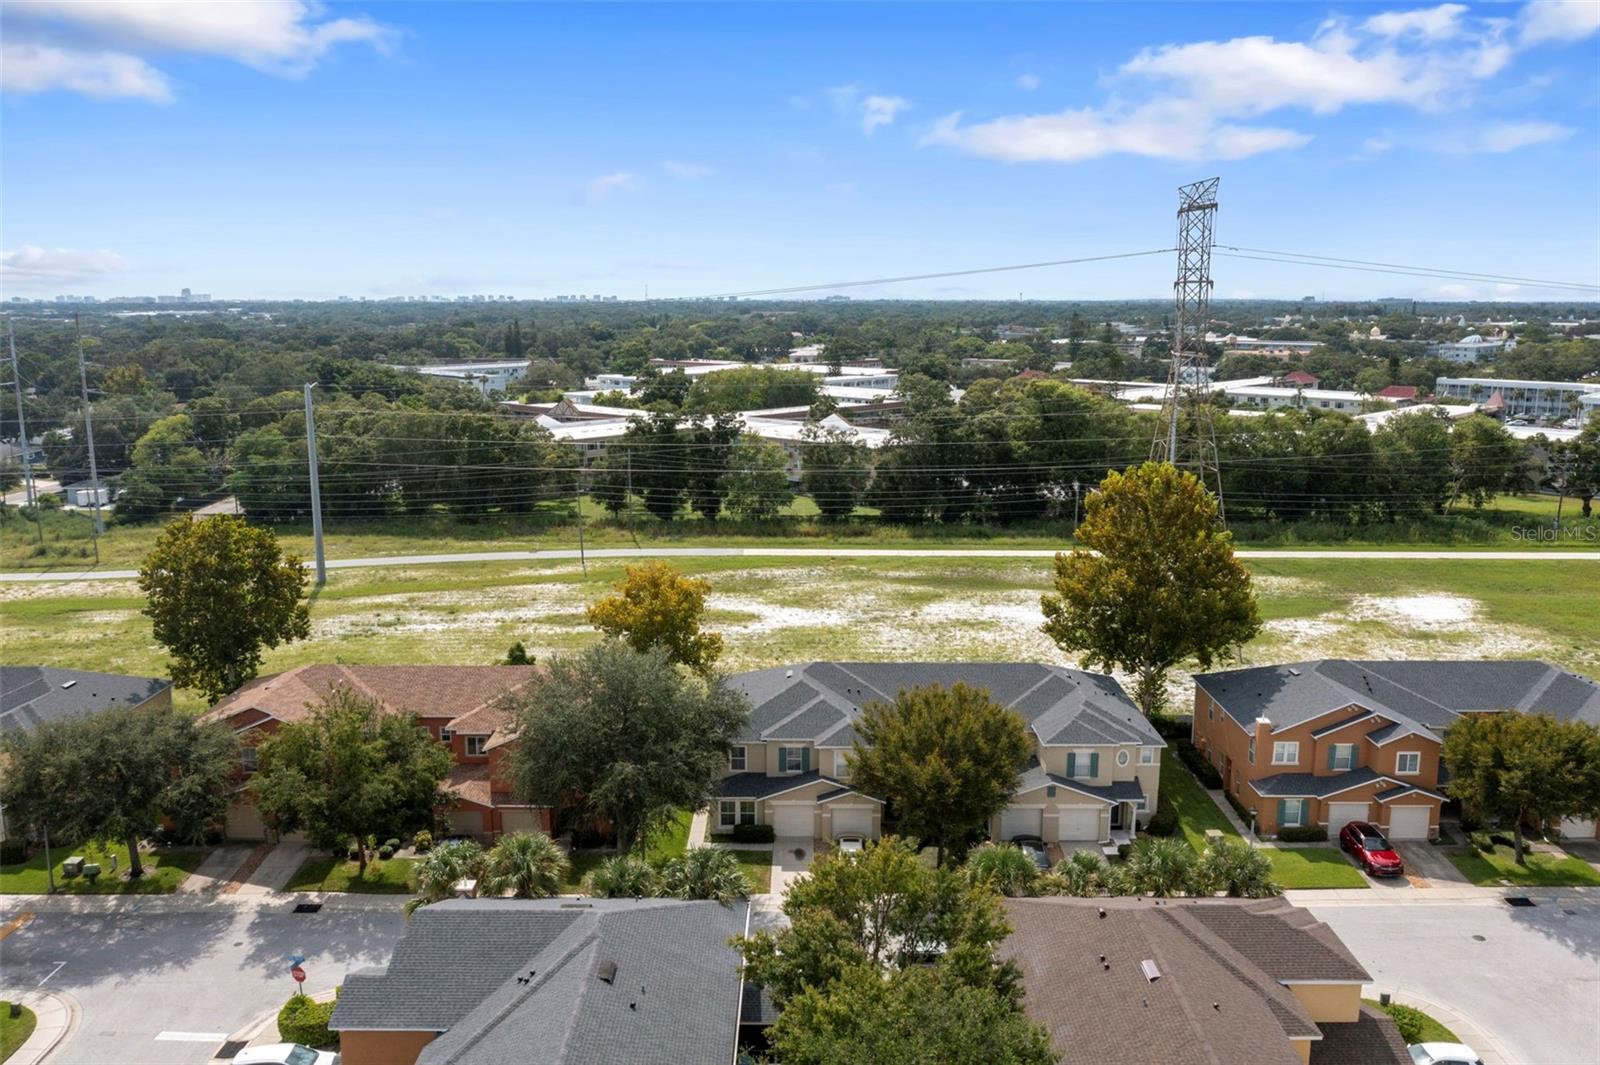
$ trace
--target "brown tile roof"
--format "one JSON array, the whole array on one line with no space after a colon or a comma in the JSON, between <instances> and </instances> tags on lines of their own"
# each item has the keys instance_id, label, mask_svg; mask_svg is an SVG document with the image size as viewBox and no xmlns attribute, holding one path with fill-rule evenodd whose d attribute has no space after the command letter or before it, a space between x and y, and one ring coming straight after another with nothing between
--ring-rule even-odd
<instances>
[{"instance_id":1,"label":"brown tile roof","mask_svg":"<svg viewBox=\"0 0 1600 1065\"><path fill-rule=\"evenodd\" d=\"M309 709L336 688L348 688L380 702L390 712L413 713L422 717L463 720L477 712L485 712L504 695L526 685L539 674L536 666L354 665L314 664L259 678L226 697L204 716L204 720L221 720L246 709L258 709L285 723L309 718ZM493 727L472 730L488 734Z\"/></svg>"},{"instance_id":2,"label":"brown tile roof","mask_svg":"<svg viewBox=\"0 0 1600 1065\"><path fill-rule=\"evenodd\" d=\"M464 801L484 807L491 807L493 803L490 770L486 764L455 764L443 785L444 789Z\"/></svg>"},{"instance_id":3,"label":"brown tile roof","mask_svg":"<svg viewBox=\"0 0 1600 1065\"><path fill-rule=\"evenodd\" d=\"M1324 1038L1311 1046L1310 1065L1409 1065L1412 1060L1397 1026L1391 1017L1374 1007L1362 1005L1360 1018L1356 1022L1324 1025Z\"/></svg>"},{"instance_id":4,"label":"brown tile roof","mask_svg":"<svg viewBox=\"0 0 1600 1065\"><path fill-rule=\"evenodd\" d=\"M1362 982L1369 977L1326 927L1283 901L1106 899L1007 899L1013 931L1000 952L1021 968L1027 1012L1046 1027L1058 1053L1092 1041L1097 1063L1137 1065L1157 1060L1174 1065L1207 1065L1236 1061L1290 1065L1301 1060L1291 1039L1325 1037L1336 1025L1317 1026L1283 981L1297 978ZM1161 975L1153 982L1144 977L1140 963L1152 960ZM1107 1018L1119 1018L1114 1039L1104 1037ZM1351 1034L1352 1045L1366 1046L1367 1035ZM1405 1062L1380 1053L1370 1060Z\"/></svg>"}]
</instances>

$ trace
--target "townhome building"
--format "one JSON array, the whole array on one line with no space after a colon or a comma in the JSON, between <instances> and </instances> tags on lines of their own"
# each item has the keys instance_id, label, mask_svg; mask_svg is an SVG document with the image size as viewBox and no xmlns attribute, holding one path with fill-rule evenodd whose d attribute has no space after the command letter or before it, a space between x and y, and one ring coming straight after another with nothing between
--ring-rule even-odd
<instances>
[{"instance_id":1,"label":"townhome building","mask_svg":"<svg viewBox=\"0 0 1600 1065\"><path fill-rule=\"evenodd\" d=\"M272 829L257 808L248 782L258 766L257 746L285 724L310 719L314 708L335 691L346 690L375 701L386 713L414 715L431 736L449 748L455 763L444 785L456 802L448 815L450 834L486 839L508 832L552 829L552 810L520 802L513 793L508 758L515 742L505 698L534 681L539 674L535 666L358 666L315 664L255 679L219 702L201 720L226 722L242 740L238 792L226 813L225 836L244 840L267 839Z\"/></svg>"},{"instance_id":2,"label":"townhome building","mask_svg":"<svg viewBox=\"0 0 1600 1065\"><path fill-rule=\"evenodd\" d=\"M1225 790L1250 812L1260 835L1275 836L1283 829L1322 826L1332 838L1351 820L1377 824L1393 840L1422 840L1437 835L1441 808L1448 798L1448 774L1441 760L1442 737L1466 713L1541 712L1600 725L1600 684L1538 661L1358 661L1326 659L1196 675L1192 741L1222 776ZM1593 839L1595 823L1570 820L1561 827L1567 835Z\"/></svg>"},{"instance_id":3,"label":"townhome building","mask_svg":"<svg viewBox=\"0 0 1600 1065\"><path fill-rule=\"evenodd\" d=\"M711 831L731 831L738 825L770 825L778 838L831 840L847 834L876 839L882 832L883 800L852 787L850 760L863 707L876 702L892 702L902 690L959 683L986 690L995 701L1017 712L1027 724L1034 747L1009 806L992 820L988 831L997 840L1035 835L1049 842L1126 842L1157 808L1162 740L1113 677L1066 668L1024 663L812 663L737 674L729 681L747 695L754 709L747 725L734 741L712 810Z\"/></svg>"}]
</instances>

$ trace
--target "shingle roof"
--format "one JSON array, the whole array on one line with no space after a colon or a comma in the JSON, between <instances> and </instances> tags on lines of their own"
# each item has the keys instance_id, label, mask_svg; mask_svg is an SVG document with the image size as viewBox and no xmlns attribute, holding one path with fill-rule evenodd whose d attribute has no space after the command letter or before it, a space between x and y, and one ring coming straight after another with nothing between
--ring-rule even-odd
<instances>
[{"instance_id":1,"label":"shingle roof","mask_svg":"<svg viewBox=\"0 0 1600 1065\"><path fill-rule=\"evenodd\" d=\"M452 900L419 909L383 975L352 974L346 981L330 1027L345 1031L381 1028L383 1020L406 1020L386 1027L425 1028L417 1019L424 1016L443 1034L423 1048L418 1065L488 1065L511 1061L532 1065L595 1065L623 1061L645 1065L732 1060L741 996L739 960L727 941L745 930L746 906L655 900L595 900L580 905L553 900ZM479 970L468 994L444 989L444 980L464 968ZM431 1000L443 991L457 1010L446 1020ZM601 965L614 964L609 980L602 978Z\"/></svg>"},{"instance_id":2,"label":"shingle roof","mask_svg":"<svg viewBox=\"0 0 1600 1065\"><path fill-rule=\"evenodd\" d=\"M780 776L769 776L765 774L750 772L733 774L719 780L716 785L716 794L728 798L762 799L822 782L831 784L838 788L848 788L842 782L814 770L803 773Z\"/></svg>"},{"instance_id":3,"label":"shingle roof","mask_svg":"<svg viewBox=\"0 0 1600 1065\"><path fill-rule=\"evenodd\" d=\"M474 725L468 730L489 735L501 721L499 709L491 710L501 698L533 681L540 674L537 666L457 666L411 665L385 666L314 664L259 678L228 695L205 715L203 720L221 720L247 709L257 709L285 722L308 718L310 709L337 688L347 688L377 701L389 712L464 721Z\"/></svg>"},{"instance_id":4,"label":"shingle roof","mask_svg":"<svg viewBox=\"0 0 1600 1065\"><path fill-rule=\"evenodd\" d=\"M1412 1061L1403 1038L1394 1020L1387 1014L1371 1006L1362 1005L1357 1022L1323 1025L1323 1039L1311 1045L1310 1065L1383 1065L1390 1063L1409 1065Z\"/></svg>"},{"instance_id":5,"label":"shingle roof","mask_svg":"<svg viewBox=\"0 0 1600 1065\"><path fill-rule=\"evenodd\" d=\"M1325 797L1377 781L1398 782L1367 767L1362 767L1342 773L1321 776L1310 773L1282 773L1256 779L1249 783L1263 797Z\"/></svg>"},{"instance_id":6,"label":"shingle roof","mask_svg":"<svg viewBox=\"0 0 1600 1065\"><path fill-rule=\"evenodd\" d=\"M950 686L958 682L986 689L994 700L1019 712L1044 745L1130 744L1164 747L1165 743L1112 677L1065 668L1025 663L973 663L907 662L849 663L816 662L734 675L729 682L748 696L754 709L739 742L753 743L771 740L806 740L830 747L849 747L854 737L852 726L866 703L893 700L901 690L928 685Z\"/></svg>"},{"instance_id":7,"label":"shingle roof","mask_svg":"<svg viewBox=\"0 0 1600 1065\"><path fill-rule=\"evenodd\" d=\"M1020 775L1016 793L1022 794L1048 785L1052 785L1098 799L1109 804L1127 801L1137 801L1145 797L1140 783L1137 779L1114 781L1109 785L1093 785L1052 774L1044 770L1036 758L1029 762Z\"/></svg>"},{"instance_id":8,"label":"shingle roof","mask_svg":"<svg viewBox=\"0 0 1600 1065\"><path fill-rule=\"evenodd\" d=\"M1327 926L1317 921L1309 911L1298 909L1281 900L1273 899L1220 906L1192 905L1182 911L1221 938L1273 978L1287 983L1320 980L1367 982L1371 977Z\"/></svg>"},{"instance_id":9,"label":"shingle roof","mask_svg":"<svg viewBox=\"0 0 1600 1065\"><path fill-rule=\"evenodd\" d=\"M162 679L36 666L0 666L0 730L29 729L43 723L67 719L115 707L137 706L169 689L171 683Z\"/></svg>"},{"instance_id":10,"label":"shingle roof","mask_svg":"<svg viewBox=\"0 0 1600 1065\"><path fill-rule=\"evenodd\" d=\"M491 777L489 766L485 764L455 764L443 784L445 790L465 801L487 807L493 805Z\"/></svg>"},{"instance_id":11,"label":"shingle roof","mask_svg":"<svg viewBox=\"0 0 1600 1065\"><path fill-rule=\"evenodd\" d=\"M1509 710L1548 712L1562 718L1600 724L1600 684L1539 661L1361 661L1327 659L1196 675L1195 682L1241 725L1249 729L1260 716L1271 720L1273 731L1295 726L1353 705L1375 712L1415 731L1443 732L1462 712Z\"/></svg>"}]
</instances>

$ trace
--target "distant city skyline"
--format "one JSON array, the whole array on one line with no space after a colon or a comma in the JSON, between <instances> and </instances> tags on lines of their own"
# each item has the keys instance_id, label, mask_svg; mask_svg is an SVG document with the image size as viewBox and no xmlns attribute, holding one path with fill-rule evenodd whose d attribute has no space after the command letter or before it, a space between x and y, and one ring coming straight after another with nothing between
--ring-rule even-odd
<instances>
[{"instance_id":1,"label":"distant city skyline","mask_svg":"<svg viewBox=\"0 0 1600 1065\"><path fill-rule=\"evenodd\" d=\"M0 289L5 299L200 293L231 300L446 295L682 297L1160 249L1172 245L1176 185L1220 173L1219 243L1501 276L1600 285L1600 4L1546 0L1517 4L761 5L309 4L291 0L212 5L30 1L0 8L4 34L0 185L6 199ZM1519 281L1390 275L1219 257L1216 298L1595 301L1600 291L1558 290ZM1172 256L840 290L856 299L1163 299L1171 293Z\"/></svg>"}]
</instances>

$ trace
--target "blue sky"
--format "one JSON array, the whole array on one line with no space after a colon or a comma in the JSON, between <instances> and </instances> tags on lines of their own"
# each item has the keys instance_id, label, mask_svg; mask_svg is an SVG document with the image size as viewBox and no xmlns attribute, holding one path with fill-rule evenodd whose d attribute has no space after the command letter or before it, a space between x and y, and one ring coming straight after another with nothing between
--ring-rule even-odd
<instances>
[{"instance_id":1,"label":"blue sky","mask_svg":"<svg viewBox=\"0 0 1600 1065\"><path fill-rule=\"evenodd\" d=\"M1600 284L1600 4L1227 4L654 5L186 3L13 0L5 6L0 128L4 295L159 294L187 287L224 296L370 296L435 293L693 295L1154 249L1173 243L1175 185L1219 173L1223 180L1217 240L1245 246ZM1546 290L1217 259L1218 296L1574 298ZM856 289L856 296L1095 298L1170 294L1168 257Z\"/></svg>"}]
</instances>

